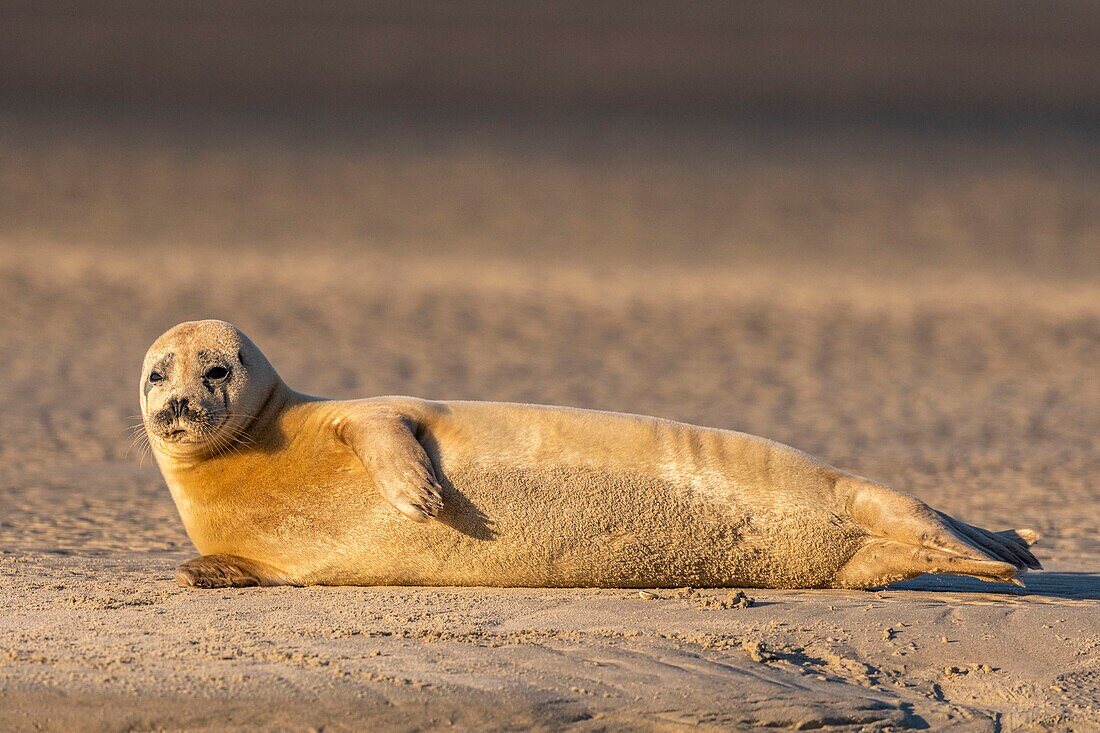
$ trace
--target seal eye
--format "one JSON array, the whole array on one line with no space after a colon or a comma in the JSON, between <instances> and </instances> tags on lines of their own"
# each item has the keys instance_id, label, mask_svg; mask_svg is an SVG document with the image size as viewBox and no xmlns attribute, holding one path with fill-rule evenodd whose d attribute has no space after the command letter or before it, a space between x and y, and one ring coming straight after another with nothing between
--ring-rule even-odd
<instances>
[{"instance_id":1,"label":"seal eye","mask_svg":"<svg viewBox=\"0 0 1100 733\"><path fill-rule=\"evenodd\" d=\"M150 373L149 378L149 382L154 383L160 382L164 379L163 375L156 371Z\"/></svg>"},{"instance_id":2,"label":"seal eye","mask_svg":"<svg viewBox=\"0 0 1100 733\"><path fill-rule=\"evenodd\" d=\"M205 379L215 381L223 379L228 375L228 370L225 368L218 365L207 370L204 375Z\"/></svg>"}]
</instances>

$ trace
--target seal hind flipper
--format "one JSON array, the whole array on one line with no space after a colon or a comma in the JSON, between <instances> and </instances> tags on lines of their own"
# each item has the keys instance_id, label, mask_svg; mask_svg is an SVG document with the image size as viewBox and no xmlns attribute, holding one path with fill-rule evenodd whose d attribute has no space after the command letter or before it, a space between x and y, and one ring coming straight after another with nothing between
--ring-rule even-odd
<instances>
[{"instance_id":1,"label":"seal hind flipper","mask_svg":"<svg viewBox=\"0 0 1100 733\"><path fill-rule=\"evenodd\" d=\"M1030 569L1041 569L1041 564L1028 548L1028 544L1015 538L1022 538L1021 533L1026 533L1030 530L1012 530L1008 532L993 532L964 522L941 512L938 512L945 522L957 531L966 536L971 542L999 560Z\"/></svg>"},{"instance_id":2,"label":"seal hind flipper","mask_svg":"<svg viewBox=\"0 0 1100 733\"><path fill-rule=\"evenodd\" d=\"M953 555L942 551L908 544L885 538L878 538L866 543L838 572L833 583L834 587L855 588L872 588L915 577L927 573L945 573L963 575L990 582L1005 582L1022 585L1017 577L1018 567L1006 562Z\"/></svg>"},{"instance_id":3,"label":"seal hind flipper","mask_svg":"<svg viewBox=\"0 0 1100 733\"><path fill-rule=\"evenodd\" d=\"M996 532L995 534L1020 544L1027 548L1036 543L1040 537L1039 533L1032 529L1020 528L1015 529L1005 530Z\"/></svg>"},{"instance_id":4,"label":"seal hind flipper","mask_svg":"<svg viewBox=\"0 0 1100 733\"><path fill-rule=\"evenodd\" d=\"M854 520L868 531L870 539L837 573L836 584L846 587L873 587L927 573L949 573L972 576L986 581L1020 583L1017 576L1028 569L1040 569L1040 564L1027 547L1038 538L1033 530L1022 529L996 533L971 525L932 508L913 497L860 477L844 476L837 481L837 492Z\"/></svg>"}]
</instances>

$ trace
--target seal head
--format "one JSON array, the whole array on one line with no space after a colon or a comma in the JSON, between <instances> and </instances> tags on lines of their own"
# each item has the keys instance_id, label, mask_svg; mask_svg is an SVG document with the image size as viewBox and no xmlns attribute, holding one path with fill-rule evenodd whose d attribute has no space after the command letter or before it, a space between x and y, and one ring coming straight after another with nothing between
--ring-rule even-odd
<instances>
[{"instance_id":1,"label":"seal head","mask_svg":"<svg viewBox=\"0 0 1100 733\"><path fill-rule=\"evenodd\" d=\"M170 329L155 341L145 356L140 382L140 401L145 429L156 449L171 457L200 459L222 452L243 438L251 422L259 416L264 406L283 383L264 355L245 334L231 324L217 319L182 323Z\"/></svg>"}]
</instances>

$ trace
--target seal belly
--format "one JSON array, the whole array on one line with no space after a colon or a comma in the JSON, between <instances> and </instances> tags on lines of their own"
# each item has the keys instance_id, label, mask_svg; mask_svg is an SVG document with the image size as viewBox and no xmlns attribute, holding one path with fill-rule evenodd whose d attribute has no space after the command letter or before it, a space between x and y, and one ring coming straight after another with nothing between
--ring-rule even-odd
<instances>
[{"instance_id":1,"label":"seal belly","mask_svg":"<svg viewBox=\"0 0 1100 733\"><path fill-rule=\"evenodd\" d=\"M448 409L425 421L422 440L444 488L444 509L435 523L385 522L372 529L370 565L378 572L370 582L473 585L649 587L657 585L806 587L826 584L861 545L866 533L835 513L831 498L832 470L787 447L750 436L649 418L579 410L476 403L446 403ZM382 547L404 547L409 554L377 554Z\"/></svg>"},{"instance_id":2,"label":"seal belly","mask_svg":"<svg viewBox=\"0 0 1100 733\"><path fill-rule=\"evenodd\" d=\"M446 500L461 494L462 500L451 504L469 508L459 517L445 511L437 529L467 530L466 539L454 547L441 574L456 573L450 582L494 585L647 587L658 586L814 586L826 583L862 543L863 532L823 508L745 505L731 497L726 500L641 473L571 468L487 471L483 469L449 471ZM475 497L491 494L505 495L510 499L470 518L469 509L477 506Z\"/></svg>"}]
</instances>

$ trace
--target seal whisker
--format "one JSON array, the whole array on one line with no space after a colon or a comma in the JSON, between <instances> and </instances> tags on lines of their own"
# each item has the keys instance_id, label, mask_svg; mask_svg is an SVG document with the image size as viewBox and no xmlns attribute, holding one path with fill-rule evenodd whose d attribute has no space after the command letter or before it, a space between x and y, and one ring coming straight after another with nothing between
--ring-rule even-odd
<instances>
[{"instance_id":1,"label":"seal whisker","mask_svg":"<svg viewBox=\"0 0 1100 733\"><path fill-rule=\"evenodd\" d=\"M136 447L141 445L148 446L149 442L148 435L144 432L133 435L131 439L123 458L128 457L129 453Z\"/></svg>"},{"instance_id":2,"label":"seal whisker","mask_svg":"<svg viewBox=\"0 0 1100 733\"><path fill-rule=\"evenodd\" d=\"M131 442L124 454L124 458L128 457L135 447L140 449L139 467L143 467L145 459L151 450L151 446L149 436L144 432L136 435Z\"/></svg>"}]
</instances>

